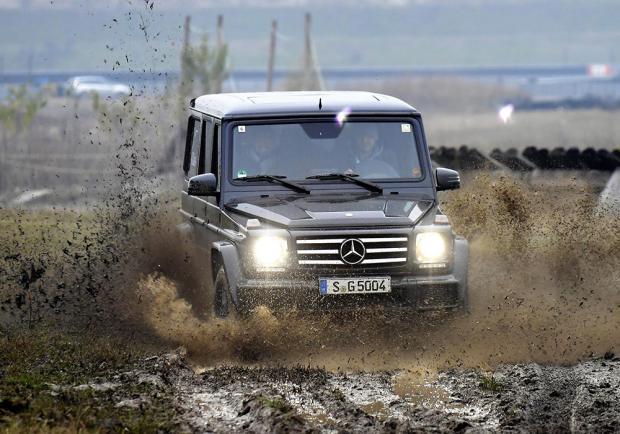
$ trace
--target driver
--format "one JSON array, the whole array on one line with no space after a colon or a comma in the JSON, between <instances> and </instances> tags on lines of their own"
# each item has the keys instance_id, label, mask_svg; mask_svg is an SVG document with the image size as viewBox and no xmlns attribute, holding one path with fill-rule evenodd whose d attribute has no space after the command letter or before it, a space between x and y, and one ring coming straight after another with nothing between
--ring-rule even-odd
<instances>
[{"instance_id":1,"label":"driver","mask_svg":"<svg viewBox=\"0 0 620 434\"><path fill-rule=\"evenodd\" d=\"M352 149L354 154L354 168L351 170L363 177L380 177L385 178L398 177L398 174L394 167L385 161L385 155L383 146L379 144L379 133L375 125L369 124L361 124L357 128L359 133L355 136Z\"/></svg>"},{"instance_id":2,"label":"driver","mask_svg":"<svg viewBox=\"0 0 620 434\"><path fill-rule=\"evenodd\" d=\"M244 139L241 152L238 156L237 169L237 176L242 176L264 174L271 174L276 167L277 140L276 136L272 131L269 126L259 126L254 128L250 127L247 128L247 135Z\"/></svg>"}]
</instances>

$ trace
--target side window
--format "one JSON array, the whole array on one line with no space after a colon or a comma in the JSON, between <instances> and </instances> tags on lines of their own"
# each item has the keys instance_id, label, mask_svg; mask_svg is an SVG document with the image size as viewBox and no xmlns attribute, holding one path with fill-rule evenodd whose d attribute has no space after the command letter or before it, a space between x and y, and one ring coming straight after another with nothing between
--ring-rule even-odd
<instances>
[{"instance_id":1,"label":"side window","mask_svg":"<svg viewBox=\"0 0 620 434\"><path fill-rule=\"evenodd\" d=\"M196 126L200 127L200 120L194 117L189 117L186 138L186 143L183 164L183 171L187 178L189 174L190 170L190 166L192 154L192 145Z\"/></svg>"},{"instance_id":2,"label":"side window","mask_svg":"<svg viewBox=\"0 0 620 434\"><path fill-rule=\"evenodd\" d=\"M201 148L202 140L202 123L200 120L196 119L193 126L191 146L191 150L189 168L189 176L191 177L200 174L200 162L201 153L204 153Z\"/></svg>"}]
</instances>

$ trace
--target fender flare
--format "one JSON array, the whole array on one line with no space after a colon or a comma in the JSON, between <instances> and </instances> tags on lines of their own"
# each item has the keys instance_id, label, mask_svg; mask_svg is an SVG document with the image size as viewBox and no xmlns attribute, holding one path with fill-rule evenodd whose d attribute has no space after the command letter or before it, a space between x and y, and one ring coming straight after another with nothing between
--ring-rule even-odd
<instances>
[{"instance_id":1,"label":"fender flare","mask_svg":"<svg viewBox=\"0 0 620 434\"><path fill-rule=\"evenodd\" d=\"M238 295L237 291L239 282L242 276L239 258L236 245L227 241L220 241L212 243L211 254L211 263L212 267L217 264L218 260L223 266L227 277L232 300L236 306L238 303ZM214 277L217 272L215 268L211 271Z\"/></svg>"}]
</instances>

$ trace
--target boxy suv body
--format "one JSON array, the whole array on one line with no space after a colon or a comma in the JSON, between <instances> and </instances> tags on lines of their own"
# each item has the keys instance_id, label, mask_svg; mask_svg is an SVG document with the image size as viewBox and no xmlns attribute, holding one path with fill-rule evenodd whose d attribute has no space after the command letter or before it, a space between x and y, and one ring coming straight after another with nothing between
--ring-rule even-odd
<instances>
[{"instance_id":1,"label":"boxy suv body","mask_svg":"<svg viewBox=\"0 0 620 434\"><path fill-rule=\"evenodd\" d=\"M206 95L192 100L183 168L184 176L181 213L187 220L183 226L204 253L204 262L210 264L214 291L214 313L221 317L263 304L275 309L286 308L318 309L351 308L376 304L386 307L413 309L441 309L467 306L468 241L455 235L446 216L438 208L437 191L459 188L460 180L457 171L432 167L420 112L394 97L364 92L285 92L271 93Z\"/></svg>"}]
</instances>

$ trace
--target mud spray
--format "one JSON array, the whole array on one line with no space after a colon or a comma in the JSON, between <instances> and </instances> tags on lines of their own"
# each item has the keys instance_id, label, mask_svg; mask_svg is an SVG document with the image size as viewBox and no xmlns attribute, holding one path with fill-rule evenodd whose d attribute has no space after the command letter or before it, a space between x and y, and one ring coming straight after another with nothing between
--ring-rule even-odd
<instances>
[{"instance_id":1,"label":"mud spray","mask_svg":"<svg viewBox=\"0 0 620 434\"><path fill-rule=\"evenodd\" d=\"M210 317L210 274L204 258L191 252L189 245L180 242L174 230L175 218L172 212L149 226L141 238L139 267L126 304L127 315L134 318L136 327L144 327L173 344L185 346L197 365L208 366L225 363L323 366L331 370L346 369L380 370L402 368L422 373L450 367L479 367L492 370L499 363L530 362L568 364L590 356L620 350L620 228L614 216L593 213L597 195L588 185L577 181L524 183L510 177L481 174L467 182L465 189L446 195L443 205L457 232L466 236L471 244L470 289L470 313L455 315L414 313L401 316L377 310L355 312L345 316L296 312L275 315L264 307L257 308L250 317L242 320L218 320Z\"/></svg>"}]
</instances>

